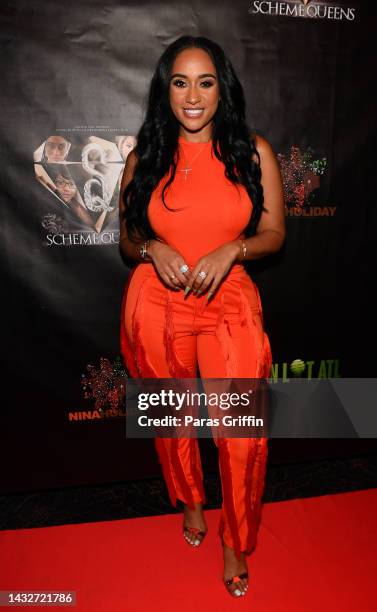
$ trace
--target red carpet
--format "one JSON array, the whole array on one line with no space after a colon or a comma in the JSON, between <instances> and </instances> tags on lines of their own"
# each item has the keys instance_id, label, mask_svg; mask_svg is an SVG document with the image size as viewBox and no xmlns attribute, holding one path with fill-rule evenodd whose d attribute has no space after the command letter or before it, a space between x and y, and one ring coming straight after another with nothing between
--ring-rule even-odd
<instances>
[{"instance_id":1,"label":"red carpet","mask_svg":"<svg viewBox=\"0 0 377 612\"><path fill-rule=\"evenodd\" d=\"M191 549L180 535L181 515L166 516L0 532L0 590L76 590L78 605L74 609L80 612L113 612L168 611L185 612L196 608L195 612L209 611L248 610L255 612L368 612L376 609L377 544L376 539L377 489L364 491L264 504L257 548L248 561L251 580L248 595L232 600L221 583L222 557L217 531L219 510L206 512L210 532L200 549Z\"/></svg>"}]
</instances>

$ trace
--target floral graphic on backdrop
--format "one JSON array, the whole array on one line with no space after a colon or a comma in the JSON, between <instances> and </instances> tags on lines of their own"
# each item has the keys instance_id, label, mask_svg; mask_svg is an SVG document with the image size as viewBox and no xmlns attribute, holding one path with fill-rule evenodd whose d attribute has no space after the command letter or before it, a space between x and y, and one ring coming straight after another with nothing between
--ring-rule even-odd
<instances>
[{"instance_id":1,"label":"floral graphic on backdrop","mask_svg":"<svg viewBox=\"0 0 377 612\"><path fill-rule=\"evenodd\" d=\"M325 157L319 158L315 158L313 149L308 147L303 155L298 147L292 144L289 157L282 154L276 154L280 165L283 180L285 200L288 205L298 207L302 207L311 203L314 198L313 192L320 187L320 178L325 172L327 165L327 161Z\"/></svg>"},{"instance_id":2,"label":"floral graphic on backdrop","mask_svg":"<svg viewBox=\"0 0 377 612\"><path fill-rule=\"evenodd\" d=\"M119 355L112 363L108 358L101 357L97 367L91 364L87 365L88 374L82 374L81 379L82 388L85 400L94 400L94 408L99 412L101 416L123 416L125 412L126 381L127 375Z\"/></svg>"}]
</instances>

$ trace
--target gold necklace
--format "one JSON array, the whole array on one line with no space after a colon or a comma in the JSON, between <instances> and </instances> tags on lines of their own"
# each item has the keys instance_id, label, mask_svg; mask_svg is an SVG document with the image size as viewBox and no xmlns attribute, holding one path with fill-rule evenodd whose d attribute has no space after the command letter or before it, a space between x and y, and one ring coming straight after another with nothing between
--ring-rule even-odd
<instances>
[{"instance_id":1,"label":"gold necklace","mask_svg":"<svg viewBox=\"0 0 377 612\"><path fill-rule=\"evenodd\" d=\"M186 163L186 167L182 169L178 169L179 172L184 172L185 174L185 182L187 179L188 171L189 173L192 169L192 168L187 166L187 164ZM203 150L204 150L205 146L203 146L198 153L194 156L190 162L191 166L192 165L194 160L198 157ZM184 159L187 161L186 157L183 152L183 150L181 147L181 152Z\"/></svg>"}]
</instances>

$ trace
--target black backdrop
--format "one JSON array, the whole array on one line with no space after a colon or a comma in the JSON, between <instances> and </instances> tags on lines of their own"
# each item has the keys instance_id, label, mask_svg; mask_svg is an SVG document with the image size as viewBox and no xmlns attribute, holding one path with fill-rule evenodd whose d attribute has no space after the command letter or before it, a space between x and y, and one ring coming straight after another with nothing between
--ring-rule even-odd
<instances>
[{"instance_id":1,"label":"black backdrop","mask_svg":"<svg viewBox=\"0 0 377 612\"><path fill-rule=\"evenodd\" d=\"M376 229L375 186L375 100L373 96L373 3L317 1L255 2L142 2L84 0L64 3L21 0L1 3L1 157L2 343L2 467L1 488L6 491L112 481L159 474L159 468L151 441L127 441L115 394L119 387L119 316L123 287L129 273L118 252L117 198L121 170L143 117L148 86L157 59L169 43L182 34L206 35L221 44L231 59L245 89L249 126L269 140L278 156L284 177L287 221L287 242L281 254L251 264L249 270L260 290L264 307L265 325L273 346L273 377L306 376L374 376L372 289L375 283L373 255ZM375 440L271 440L270 460L279 461L367 452L375 447ZM61 144L59 165L47 151L46 140ZM213 467L216 461L211 443L204 442L207 467ZM60 192L57 174L65 174Z\"/></svg>"}]
</instances>

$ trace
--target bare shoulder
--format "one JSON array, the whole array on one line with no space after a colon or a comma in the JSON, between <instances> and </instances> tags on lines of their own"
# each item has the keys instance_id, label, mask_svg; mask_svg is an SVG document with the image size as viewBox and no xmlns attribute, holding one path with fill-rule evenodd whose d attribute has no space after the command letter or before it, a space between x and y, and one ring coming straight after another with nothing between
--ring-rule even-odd
<instances>
[{"instance_id":1,"label":"bare shoulder","mask_svg":"<svg viewBox=\"0 0 377 612\"><path fill-rule=\"evenodd\" d=\"M255 152L253 155L253 159L260 165L261 173L261 180L266 198L270 203L274 201L278 202L277 206L282 210L283 202L283 185L281 171L279 161L269 141L265 138L259 135L253 135L255 149L259 155L259 161Z\"/></svg>"},{"instance_id":2,"label":"bare shoulder","mask_svg":"<svg viewBox=\"0 0 377 612\"><path fill-rule=\"evenodd\" d=\"M255 143L255 147L261 159L266 160L270 159L275 157L275 155L271 145L268 140L260 135L256 134L252 134L251 137Z\"/></svg>"},{"instance_id":3,"label":"bare shoulder","mask_svg":"<svg viewBox=\"0 0 377 612\"><path fill-rule=\"evenodd\" d=\"M128 155L123 172L121 184L121 191L125 188L132 179L138 159L135 151L133 148Z\"/></svg>"},{"instance_id":4,"label":"bare shoulder","mask_svg":"<svg viewBox=\"0 0 377 612\"><path fill-rule=\"evenodd\" d=\"M127 162L125 163L129 164L134 167L136 164L138 160L137 155L135 149L132 149L128 155L127 158Z\"/></svg>"}]
</instances>

